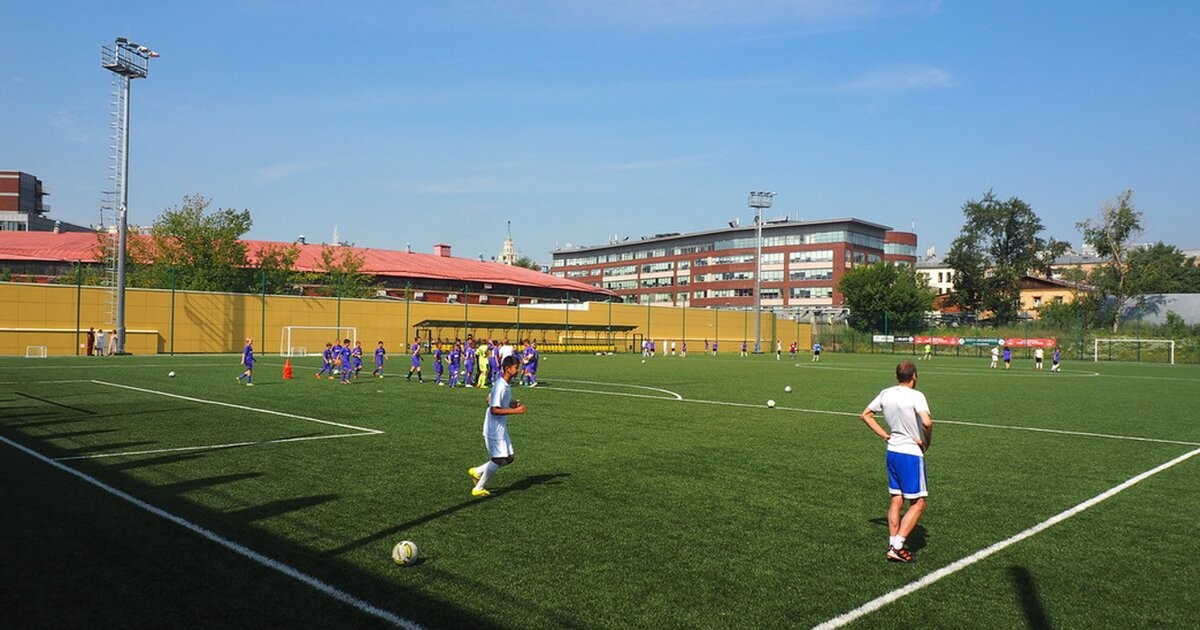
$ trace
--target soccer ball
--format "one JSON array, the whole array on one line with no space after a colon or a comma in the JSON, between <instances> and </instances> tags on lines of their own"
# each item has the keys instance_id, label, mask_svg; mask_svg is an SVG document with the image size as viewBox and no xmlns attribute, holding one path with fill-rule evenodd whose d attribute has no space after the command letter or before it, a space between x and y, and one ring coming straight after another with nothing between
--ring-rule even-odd
<instances>
[{"instance_id":1,"label":"soccer ball","mask_svg":"<svg viewBox=\"0 0 1200 630\"><path fill-rule=\"evenodd\" d=\"M767 407L769 408L773 408L777 405L776 404L774 400L768 400L767 403Z\"/></svg>"},{"instance_id":2,"label":"soccer ball","mask_svg":"<svg viewBox=\"0 0 1200 630\"><path fill-rule=\"evenodd\" d=\"M792 387L790 386L785 386L784 390L786 394L787 393L791 393L792 391Z\"/></svg>"},{"instance_id":3,"label":"soccer ball","mask_svg":"<svg viewBox=\"0 0 1200 630\"><path fill-rule=\"evenodd\" d=\"M173 370L168 373L168 377L171 378L175 378L176 374Z\"/></svg>"},{"instance_id":4,"label":"soccer ball","mask_svg":"<svg viewBox=\"0 0 1200 630\"><path fill-rule=\"evenodd\" d=\"M397 565L406 566L414 563L420 554L417 545L410 541L403 541L396 544L392 550L392 559Z\"/></svg>"},{"instance_id":5,"label":"soccer ball","mask_svg":"<svg viewBox=\"0 0 1200 630\"><path fill-rule=\"evenodd\" d=\"M647 360L643 359L641 361L642 364L645 364Z\"/></svg>"}]
</instances>

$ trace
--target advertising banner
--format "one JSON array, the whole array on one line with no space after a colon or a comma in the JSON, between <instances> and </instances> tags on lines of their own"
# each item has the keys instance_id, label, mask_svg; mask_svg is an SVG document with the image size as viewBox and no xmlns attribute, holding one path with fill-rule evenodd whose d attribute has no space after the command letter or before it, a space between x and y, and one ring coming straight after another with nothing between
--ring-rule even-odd
<instances>
[{"instance_id":1,"label":"advertising banner","mask_svg":"<svg viewBox=\"0 0 1200 630\"><path fill-rule=\"evenodd\" d=\"M960 345L971 347L987 347L999 345L1003 345L1006 339L1000 338L972 337L960 338Z\"/></svg>"},{"instance_id":2,"label":"advertising banner","mask_svg":"<svg viewBox=\"0 0 1200 630\"><path fill-rule=\"evenodd\" d=\"M914 343L914 337L910 336L894 336L894 343Z\"/></svg>"},{"instance_id":3,"label":"advertising banner","mask_svg":"<svg viewBox=\"0 0 1200 630\"><path fill-rule=\"evenodd\" d=\"M915 336L913 339L913 343L920 345L926 344L935 345L949 345L954 346L959 345L959 337L928 336Z\"/></svg>"},{"instance_id":4,"label":"advertising banner","mask_svg":"<svg viewBox=\"0 0 1200 630\"><path fill-rule=\"evenodd\" d=\"M895 336L891 335L883 335L877 334L872 336L872 341L875 343L892 343L896 340Z\"/></svg>"},{"instance_id":5,"label":"advertising banner","mask_svg":"<svg viewBox=\"0 0 1200 630\"><path fill-rule=\"evenodd\" d=\"M1056 347L1056 340L1052 338L1009 338L1004 340L1005 345L1016 348L1052 348Z\"/></svg>"}]
</instances>

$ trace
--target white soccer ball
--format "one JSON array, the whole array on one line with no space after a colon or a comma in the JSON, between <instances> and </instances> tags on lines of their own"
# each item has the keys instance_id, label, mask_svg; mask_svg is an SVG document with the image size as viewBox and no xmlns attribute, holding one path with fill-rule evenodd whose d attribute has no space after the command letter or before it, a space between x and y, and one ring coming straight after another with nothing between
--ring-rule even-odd
<instances>
[{"instance_id":1,"label":"white soccer ball","mask_svg":"<svg viewBox=\"0 0 1200 630\"><path fill-rule=\"evenodd\" d=\"M777 405L776 404L774 400L768 400L767 403L767 407L769 408L773 408Z\"/></svg>"},{"instance_id":2,"label":"white soccer ball","mask_svg":"<svg viewBox=\"0 0 1200 630\"><path fill-rule=\"evenodd\" d=\"M784 390L786 394L787 393L791 393L792 391L792 387L790 386L785 386Z\"/></svg>"},{"instance_id":3,"label":"white soccer ball","mask_svg":"<svg viewBox=\"0 0 1200 630\"><path fill-rule=\"evenodd\" d=\"M168 377L171 378L175 378L176 374L173 370L168 373Z\"/></svg>"},{"instance_id":4,"label":"white soccer ball","mask_svg":"<svg viewBox=\"0 0 1200 630\"><path fill-rule=\"evenodd\" d=\"M419 557L419 551L417 545L410 541L401 541L394 546L392 552L392 559L398 565L404 566L412 564Z\"/></svg>"},{"instance_id":5,"label":"white soccer ball","mask_svg":"<svg viewBox=\"0 0 1200 630\"><path fill-rule=\"evenodd\" d=\"M643 359L641 361L642 364L645 364L647 360Z\"/></svg>"}]
</instances>

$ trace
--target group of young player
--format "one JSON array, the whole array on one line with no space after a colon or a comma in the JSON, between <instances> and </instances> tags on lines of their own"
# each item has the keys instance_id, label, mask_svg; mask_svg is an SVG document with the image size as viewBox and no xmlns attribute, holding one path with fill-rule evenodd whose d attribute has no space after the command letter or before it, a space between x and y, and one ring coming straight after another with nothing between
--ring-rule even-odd
<instances>
[{"instance_id":1,"label":"group of young player","mask_svg":"<svg viewBox=\"0 0 1200 630\"><path fill-rule=\"evenodd\" d=\"M1005 370L1011 369L1012 355L1011 347L996 345L991 350L991 358L990 369L996 369L999 361L1002 357ZM1051 372L1061 372L1061 353L1060 348L1055 347L1052 356L1052 361ZM1039 347L1034 352L1035 370L1044 370L1044 350Z\"/></svg>"},{"instance_id":2,"label":"group of young player","mask_svg":"<svg viewBox=\"0 0 1200 630\"><path fill-rule=\"evenodd\" d=\"M353 380L358 378L364 368L363 357L364 352L360 341L351 342L349 338L344 340L327 343L322 354L323 364L321 370L314 374L318 380L326 376L332 381L339 376L341 384L350 384ZM374 355L376 368L370 375L383 379L387 352L383 341L379 341Z\"/></svg>"},{"instance_id":3,"label":"group of young player","mask_svg":"<svg viewBox=\"0 0 1200 630\"><path fill-rule=\"evenodd\" d=\"M465 341L458 339L443 341L439 339L431 344L428 355L432 362L435 383L440 386L461 387L488 387L503 377L503 362L508 357L514 357L518 360L520 378L516 384L536 387L539 361L539 354L536 342L529 339L522 340L520 349L514 348L507 339L502 341L493 339L478 341L469 334ZM422 370L426 348L419 336L414 338L410 351L410 368L405 380L410 381L415 374L419 384L424 382Z\"/></svg>"}]
</instances>

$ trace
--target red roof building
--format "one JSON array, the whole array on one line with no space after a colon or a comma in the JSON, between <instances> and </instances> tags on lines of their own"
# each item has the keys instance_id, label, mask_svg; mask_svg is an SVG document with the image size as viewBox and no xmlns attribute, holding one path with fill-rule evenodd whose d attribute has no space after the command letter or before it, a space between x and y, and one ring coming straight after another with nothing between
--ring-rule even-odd
<instances>
[{"instance_id":1,"label":"red roof building","mask_svg":"<svg viewBox=\"0 0 1200 630\"><path fill-rule=\"evenodd\" d=\"M406 289L412 289L414 299L437 302L471 300L471 302L503 304L520 297L521 301L570 299L581 301L607 300L616 297L615 293L605 289L521 267L450 256L450 245L439 244L436 254L431 254L341 246L363 259L362 273L374 276L384 287L383 292L392 297L403 297ZM0 266L16 275L46 282L70 271L73 263L105 265L99 252L96 233L8 232L0 231ZM321 272L321 252L327 245L295 243L300 253L295 265L296 271ZM246 240L248 257L252 265L257 263L259 252L268 247L290 247L292 243ZM132 239L149 238L143 235L130 235Z\"/></svg>"}]
</instances>

